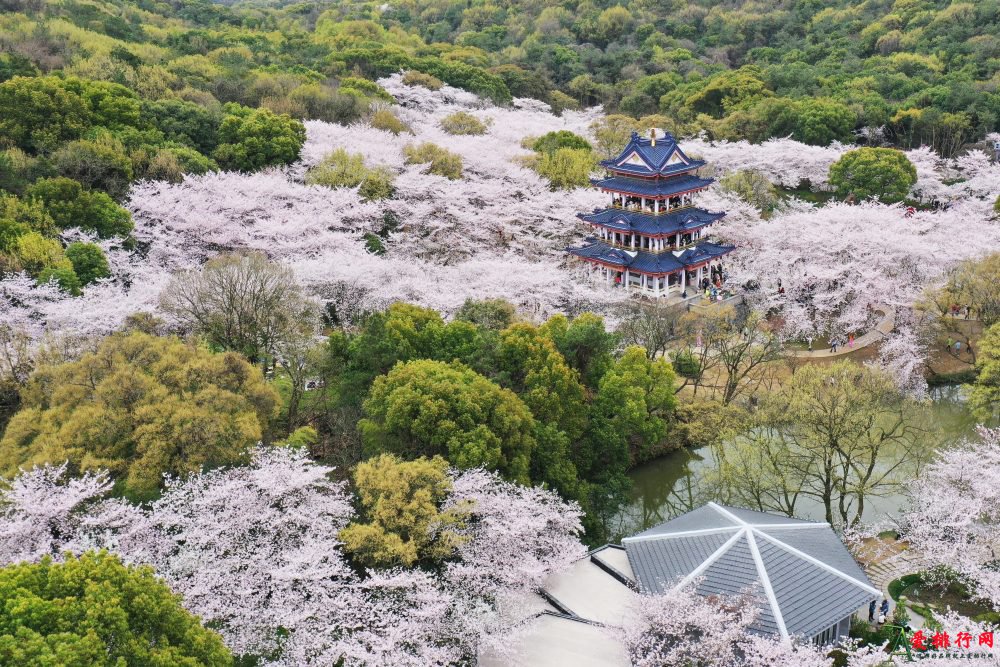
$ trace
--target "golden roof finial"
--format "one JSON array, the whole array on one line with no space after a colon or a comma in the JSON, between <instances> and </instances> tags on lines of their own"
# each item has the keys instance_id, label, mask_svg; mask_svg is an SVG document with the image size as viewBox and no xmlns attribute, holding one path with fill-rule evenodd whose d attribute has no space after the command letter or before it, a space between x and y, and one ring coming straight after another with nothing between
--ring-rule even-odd
<instances>
[{"instance_id":1,"label":"golden roof finial","mask_svg":"<svg viewBox=\"0 0 1000 667\"><path fill-rule=\"evenodd\" d=\"M656 140L656 129L654 128L650 128L651 146L655 148Z\"/></svg>"}]
</instances>

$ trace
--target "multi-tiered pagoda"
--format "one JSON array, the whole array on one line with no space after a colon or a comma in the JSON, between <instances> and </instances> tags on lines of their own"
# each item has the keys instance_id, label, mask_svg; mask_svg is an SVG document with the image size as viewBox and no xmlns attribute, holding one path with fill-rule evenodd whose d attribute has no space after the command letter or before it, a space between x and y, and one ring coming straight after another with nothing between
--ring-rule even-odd
<instances>
[{"instance_id":1,"label":"multi-tiered pagoda","mask_svg":"<svg viewBox=\"0 0 1000 667\"><path fill-rule=\"evenodd\" d=\"M607 178L591 181L598 188L611 194L611 205L577 217L591 225L596 235L587 239L584 246L566 250L590 264L591 272L600 271L609 284L638 290L651 296L690 295L709 287L720 286L723 281L722 257L735 248L708 242L708 228L726 214L709 212L694 205L695 194L708 187L713 180L697 176L697 171L706 162L691 159L681 150L673 136L660 130L652 130L648 138L635 133L617 158L600 162L608 171Z\"/></svg>"}]
</instances>

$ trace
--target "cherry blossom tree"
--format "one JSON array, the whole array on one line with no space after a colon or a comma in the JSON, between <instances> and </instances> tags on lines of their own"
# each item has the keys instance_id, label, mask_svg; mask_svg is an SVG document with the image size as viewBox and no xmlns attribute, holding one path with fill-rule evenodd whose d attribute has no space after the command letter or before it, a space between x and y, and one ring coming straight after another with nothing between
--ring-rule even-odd
<instances>
[{"instance_id":1,"label":"cherry blossom tree","mask_svg":"<svg viewBox=\"0 0 1000 667\"><path fill-rule=\"evenodd\" d=\"M1000 573L996 567L1000 538L1000 429L983 429L979 431L979 441L967 441L942 451L911 486L909 492L910 506L899 520L902 537L929 566L939 566L955 573L972 584L972 590L977 597L1000 609Z\"/></svg>"},{"instance_id":2,"label":"cherry blossom tree","mask_svg":"<svg viewBox=\"0 0 1000 667\"><path fill-rule=\"evenodd\" d=\"M66 464L58 466L35 468L19 475L5 488L0 489L0 563L11 563L23 561L38 561L44 556L58 557L78 532L83 520L82 509L85 504L109 491L112 485L106 472L88 473L79 478L67 479Z\"/></svg>"},{"instance_id":3,"label":"cherry blossom tree","mask_svg":"<svg viewBox=\"0 0 1000 667\"><path fill-rule=\"evenodd\" d=\"M672 588L661 594L640 596L636 602L636 620L624 629L624 640L634 667L678 667L695 664L707 667L762 667L776 665L791 667L824 667L834 664L826 654L830 648L817 647L805 641L795 643L753 634L748 630L760 612L752 594L702 597L690 585Z\"/></svg>"},{"instance_id":4,"label":"cherry blossom tree","mask_svg":"<svg viewBox=\"0 0 1000 667\"><path fill-rule=\"evenodd\" d=\"M331 468L315 464L298 448L257 448L249 466L217 470L168 481L160 499L141 507L117 498L104 498L112 486L103 473L67 480L65 466L47 466L20 474L0 496L0 563L100 548L110 549L128 563L150 565L181 596L186 607L218 631L235 654L263 656L277 665L332 664L343 658L346 665L422 665L460 663L487 646L508 646L525 614L519 605L551 571L565 566L586 554L579 540L581 510L550 491L517 486L483 470L452 471L453 490L446 504L470 513L457 559L439 572L400 569L359 572L346 561L337 534L350 520L354 511L344 483L330 480Z\"/></svg>"}]
</instances>

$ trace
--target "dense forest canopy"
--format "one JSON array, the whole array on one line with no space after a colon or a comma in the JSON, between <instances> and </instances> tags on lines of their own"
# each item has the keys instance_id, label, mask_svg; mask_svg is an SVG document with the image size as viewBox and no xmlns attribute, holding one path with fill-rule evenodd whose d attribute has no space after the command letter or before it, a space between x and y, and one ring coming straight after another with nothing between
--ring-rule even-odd
<instances>
[{"instance_id":1,"label":"dense forest canopy","mask_svg":"<svg viewBox=\"0 0 1000 667\"><path fill-rule=\"evenodd\" d=\"M536 97L556 107L597 104L635 116L662 113L683 133L705 130L719 138L759 140L785 134L814 145L849 139L861 128L884 128L882 136L903 148L929 144L950 157L966 142L979 140L1000 123L1000 2L805 0L773 2L678 0L670 2L515 2L422 0L379 3L162 2L5 1L0 78L62 69L72 75L122 83L149 100L186 99L204 105L231 102L313 117L321 101L336 108L341 121L358 112L358 97L372 96L351 74L372 78L412 68L503 103L514 97ZM347 100L323 90L339 77Z\"/></svg>"}]
</instances>

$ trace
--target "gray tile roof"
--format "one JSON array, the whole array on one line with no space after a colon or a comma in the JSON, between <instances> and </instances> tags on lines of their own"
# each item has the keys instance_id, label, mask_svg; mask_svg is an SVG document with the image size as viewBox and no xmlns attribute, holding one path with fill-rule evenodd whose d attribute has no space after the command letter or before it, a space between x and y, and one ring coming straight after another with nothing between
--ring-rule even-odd
<instances>
[{"instance_id":1,"label":"gray tile roof","mask_svg":"<svg viewBox=\"0 0 1000 667\"><path fill-rule=\"evenodd\" d=\"M864 606L879 594L829 525L710 503L702 507L622 541L642 592L657 593L668 587L698 581L698 592L704 595L752 593L758 600L762 612L750 629L760 633L812 637Z\"/></svg>"}]
</instances>

